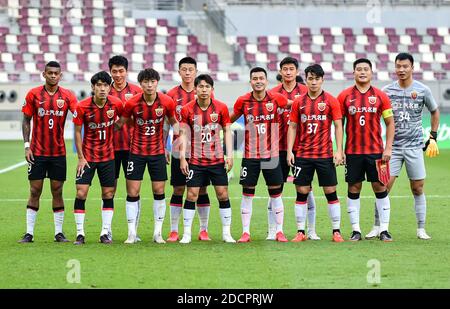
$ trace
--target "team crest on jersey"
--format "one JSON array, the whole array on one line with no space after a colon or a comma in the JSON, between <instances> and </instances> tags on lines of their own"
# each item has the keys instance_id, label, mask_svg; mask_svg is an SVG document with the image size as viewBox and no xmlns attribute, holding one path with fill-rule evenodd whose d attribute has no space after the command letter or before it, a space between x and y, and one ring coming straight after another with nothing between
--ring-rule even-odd
<instances>
[{"instance_id":1,"label":"team crest on jersey","mask_svg":"<svg viewBox=\"0 0 450 309\"><path fill-rule=\"evenodd\" d=\"M265 108L266 106L267 111L271 112L273 111L273 107L274 107L272 102L269 101L269 102L265 104Z\"/></svg>"},{"instance_id":2,"label":"team crest on jersey","mask_svg":"<svg viewBox=\"0 0 450 309\"><path fill-rule=\"evenodd\" d=\"M57 104L58 109L59 108L63 108L65 103L66 102L62 99L58 99L56 100Z\"/></svg>"},{"instance_id":3,"label":"team crest on jersey","mask_svg":"<svg viewBox=\"0 0 450 309\"><path fill-rule=\"evenodd\" d=\"M318 110L322 112L324 111L326 107L326 103L324 102L319 102L318 105Z\"/></svg>"},{"instance_id":4,"label":"team crest on jersey","mask_svg":"<svg viewBox=\"0 0 450 309\"><path fill-rule=\"evenodd\" d=\"M210 116L211 121L213 122L217 122L218 120L218 114L216 113L211 113Z\"/></svg>"},{"instance_id":5,"label":"team crest on jersey","mask_svg":"<svg viewBox=\"0 0 450 309\"><path fill-rule=\"evenodd\" d=\"M418 95L416 91L412 91L411 93L411 97L414 101L416 99Z\"/></svg>"},{"instance_id":6,"label":"team crest on jersey","mask_svg":"<svg viewBox=\"0 0 450 309\"><path fill-rule=\"evenodd\" d=\"M114 113L115 113L113 109L111 109L107 111L106 114L108 118L113 118L114 117Z\"/></svg>"},{"instance_id":7,"label":"team crest on jersey","mask_svg":"<svg viewBox=\"0 0 450 309\"><path fill-rule=\"evenodd\" d=\"M156 108L155 111L157 117L159 117L163 115L163 111L164 111L162 107L158 107L160 108Z\"/></svg>"},{"instance_id":8,"label":"team crest on jersey","mask_svg":"<svg viewBox=\"0 0 450 309\"><path fill-rule=\"evenodd\" d=\"M355 115L356 113L356 107L354 106L349 106L348 111L350 115Z\"/></svg>"},{"instance_id":9,"label":"team crest on jersey","mask_svg":"<svg viewBox=\"0 0 450 309\"><path fill-rule=\"evenodd\" d=\"M125 96L124 95L126 101L127 101L134 95L131 93L126 93Z\"/></svg>"},{"instance_id":10,"label":"team crest on jersey","mask_svg":"<svg viewBox=\"0 0 450 309\"><path fill-rule=\"evenodd\" d=\"M376 104L377 100L377 97L375 96L372 96L368 97L368 100L370 104Z\"/></svg>"}]
</instances>

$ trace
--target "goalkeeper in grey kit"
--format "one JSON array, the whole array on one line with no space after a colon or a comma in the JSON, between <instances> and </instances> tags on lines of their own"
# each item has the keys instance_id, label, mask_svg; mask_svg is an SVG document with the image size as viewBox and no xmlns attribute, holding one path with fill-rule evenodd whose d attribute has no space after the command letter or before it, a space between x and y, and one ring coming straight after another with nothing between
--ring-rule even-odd
<instances>
[{"instance_id":1,"label":"goalkeeper in grey kit","mask_svg":"<svg viewBox=\"0 0 450 309\"><path fill-rule=\"evenodd\" d=\"M401 53L396 56L395 63L395 69L398 80L389 85L385 86L382 90L389 96L394 114L395 128L392 157L390 161L390 165L391 177L388 186L389 191L399 175L404 162L410 183L411 190L414 197L414 206L416 214L417 224L417 238L427 240L432 238L425 232L426 208L426 200L423 188L426 175L423 152L425 151L425 155L431 158L437 156L439 152L437 144L437 132L439 125L439 113L438 106L429 88L425 85L413 79L412 75L414 68L414 59L409 53ZM425 106L431 114L431 130L425 145L423 140L422 125L422 111ZM375 207L375 223L371 232L366 235L366 239L371 239L377 237L379 232L379 220L377 211Z\"/></svg>"}]
</instances>

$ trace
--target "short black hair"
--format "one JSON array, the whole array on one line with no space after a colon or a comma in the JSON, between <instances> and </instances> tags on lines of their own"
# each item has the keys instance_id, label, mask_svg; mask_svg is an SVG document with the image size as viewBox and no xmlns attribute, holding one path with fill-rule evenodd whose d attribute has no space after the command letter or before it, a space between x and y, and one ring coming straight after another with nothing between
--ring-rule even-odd
<instances>
[{"instance_id":1,"label":"short black hair","mask_svg":"<svg viewBox=\"0 0 450 309\"><path fill-rule=\"evenodd\" d=\"M117 55L110 58L108 63L109 69L110 70L111 70L113 65L119 66L123 66L127 71L128 69L128 61L126 57L119 55Z\"/></svg>"},{"instance_id":2,"label":"short black hair","mask_svg":"<svg viewBox=\"0 0 450 309\"><path fill-rule=\"evenodd\" d=\"M56 61L49 61L45 66L44 71L46 71L48 67L57 68L61 69L61 65Z\"/></svg>"},{"instance_id":3,"label":"short black hair","mask_svg":"<svg viewBox=\"0 0 450 309\"><path fill-rule=\"evenodd\" d=\"M195 59L191 57L185 57L183 58L179 61L178 66L180 68L182 64L193 64L197 69L197 63Z\"/></svg>"},{"instance_id":4,"label":"short black hair","mask_svg":"<svg viewBox=\"0 0 450 309\"><path fill-rule=\"evenodd\" d=\"M276 80L279 82L282 82L282 78L281 74L278 73L276 76Z\"/></svg>"},{"instance_id":5,"label":"short black hair","mask_svg":"<svg viewBox=\"0 0 450 309\"><path fill-rule=\"evenodd\" d=\"M324 76L324 72L322 66L318 64L314 64L309 66L304 70L306 79L308 77L308 73L314 74L318 77L322 77Z\"/></svg>"},{"instance_id":6,"label":"short black hair","mask_svg":"<svg viewBox=\"0 0 450 309\"><path fill-rule=\"evenodd\" d=\"M366 58L360 58L356 60L355 60L353 64L353 70L355 70L356 66L361 63L367 63L372 71L372 64L370 60Z\"/></svg>"},{"instance_id":7,"label":"short black hair","mask_svg":"<svg viewBox=\"0 0 450 309\"><path fill-rule=\"evenodd\" d=\"M108 84L109 85L111 85L112 81L112 79L108 72L104 71L100 71L92 76L91 80L91 84L92 86L96 85L99 81L101 81Z\"/></svg>"},{"instance_id":8,"label":"short black hair","mask_svg":"<svg viewBox=\"0 0 450 309\"><path fill-rule=\"evenodd\" d=\"M298 60L292 57L288 57L290 56L286 57L281 61L279 66L281 70L283 66L287 64L294 64L297 70L299 68L299 64Z\"/></svg>"},{"instance_id":9,"label":"short black hair","mask_svg":"<svg viewBox=\"0 0 450 309\"><path fill-rule=\"evenodd\" d=\"M264 68L260 67L255 67L251 69L250 72L250 79L252 75L252 74L258 72L263 72L265 75L267 79L267 72Z\"/></svg>"},{"instance_id":10,"label":"short black hair","mask_svg":"<svg viewBox=\"0 0 450 309\"><path fill-rule=\"evenodd\" d=\"M402 52L397 55L395 59L395 64L397 61L398 60L409 60L411 63L411 65L414 65L414 59L412 55L408 53Z\"/></svg>"},{"instance_id":11,"label":"short black hair","mask_svg":"<svg viewBox=\"0 0 450 309\"><path fill-rule=\"evenodd\" d=\"M195 78L194 82L194 86L197 87L198 84L202 81L204 81L212 87L214 87L214 82L211 76L207 74L201 74Z\"/></svg>"},{"instance_id":12,"label":"short black hair","mask_svg":"<svg viewBox=\"0 0 450 309\"><path fill-rule=\"evenodd\" d=\"M138 82L140 83L144 80L155 80L159 81L160 80L160 76L158 72L152 68L146 68L148 69L141 70L138 75Z\"/></svg>"}]
</instances>

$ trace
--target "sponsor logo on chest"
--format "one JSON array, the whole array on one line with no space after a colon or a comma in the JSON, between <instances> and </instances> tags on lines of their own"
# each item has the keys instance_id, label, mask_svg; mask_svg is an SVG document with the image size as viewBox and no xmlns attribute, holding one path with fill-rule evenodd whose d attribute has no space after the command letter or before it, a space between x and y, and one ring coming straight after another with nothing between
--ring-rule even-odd
<instances>
[{"instance_id":1,"label":"sponsor logo on chest","mask_svg":"<svg viewBox=\"0 0 450 309\"><path fill-rule=\"evenodd\" d=\"M39 117L50 116L56 116L60 117L64 116L64 111L62 110L47 110L43 108L39 108L38 111L38 115Z\"/></svg>"}]
</instances>

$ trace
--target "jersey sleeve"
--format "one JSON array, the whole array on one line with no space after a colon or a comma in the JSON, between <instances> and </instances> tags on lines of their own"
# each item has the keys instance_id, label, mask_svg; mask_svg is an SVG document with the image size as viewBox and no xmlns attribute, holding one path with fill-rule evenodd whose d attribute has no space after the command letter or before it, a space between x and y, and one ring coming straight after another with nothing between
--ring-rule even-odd
<instances>
[{"instance_id":1,"label":"jersey sleeve","mask_svg":"<svg viewBox=\"0 0 450 309\"><path fill-rule=\"evenodd\" d=\"M33 93L31 91L29 92L28 92L25 98L25 100L22 107L22 112L29 117L32 117L34 113L33 101L33 97L34 97Z\"/></svg>"},{"instance_id":2,"label":"jersey sleeve","mask_svg":"<svg viewBox=\"0 0 450 309\"><path fill-rule=\"evenodd\" d=\"M342 119L342 114L339 101L335 98L334 97L330 97L330 103L332 118L332 120L337 120Z\"/></svg>"},{"instance_id":3,"label":"jersey sleeve","mask_svg":"<svg viewBox=\"0 0 450 309\"><path fill-rule=\"evenodd\" d=\"M238 118L243 114L243 103L241 98L238 98L235 103L233 107L233 111L235 116Z\"/></svg>"},{"instance_id":4,"label":"jersey sleeve","mask_svg":"<svg viewBox=\"0 0 450 309\"><path fill-rule=\"evenodd\" d=\"M345 114L345 107L344 107L346 95L346 91L342 91L338 96L337 98L338 104L339 109L340 109L341 114L342 118Z\"/></svg>"},{"instance_id":5,"label":"jersey sleeve","mask_svg":"<svg viewBox=\"0 0 450 309\"><path fill-rule=\"evenodd\" d=\"M167 103L167 117L169 117L169 118L174 116L175 114L175 104L172 98L168 98Z\"/></svg>"},{"instance_id":6,"label":"jersey sleeve","mask_svg":"<svg viewBox=\"0 0 450 309\"><path fill-rule=\"evenodd\" d=\"M83 125L83 121L84 111L81 105L79 104L78 104L76 109L73 115L73 122L74 124L79 126Z\"/></svg>"},{"instance_id":7,"label":"jersey sleeve","mask_svg":"<svg viewBox=\"0 0 450 309\"><path fill-rule=\"evenodd\" d=\"M393 113L389 97L387 95L385 92L379 91L379 95L382 101L381 103L382 114L383 118L386 118L393 117Z\"/></svg>"},{"instance_id":8,"label":"jersey sleeve","mask_svg":"<svg viewBox=\"0 0 450 309\"><path fill-rule=\"evenodd\" d=\"M293 103L291 109L290 115L289 117L289 121L294 123L298 124L299 121L298 117L299 107L299 101L297 98Z\"/></svg>"},{"instance_id":9,"label":"jersey sleeve","mask_svg":"<svg viewBox=\"0 0 450 309\"><path fill-rule=\"evenodd\" d=\"M230 118L228 109L226 105L223 105L223 107L221 113L222 113L221 122L222 127L223 127L227 126L231 124L231 120Z\"/></svg>"},{"instance_id":10,"label":"jersey sleeve","mask_svg":"<svg viewBox=\"0 0 450 309\"><path fill-rule=\"evenodd\" d=\"M71 92L70 91L69 100L69 109L73 115L75 113L77 106L77 99L75 95Z\"/></svg>"},{"instance_id":11,"label":"jersey sleeve","mask_svg":"<svg viewBox=\"0 0 450 309\"><path fill-rule=\"evenodd\" d=\"M282 108L285 108L287 106L288 102L288 101L287 97L284 96L279 94L276 94L277 105Z\"/></svg>"},{"instance_id":12,"label":"jersey sleeve","mask_svg":"<svg viewBox=\"0 0 450 309\"><path fill-rule=\"evenodd\" d=\"M430 89L427 86L425 89L424 98L424 102L427 108L430 112L434 112L438 107L438 105L435 100L432 94Z\"/></svg>"}]
</instances>

